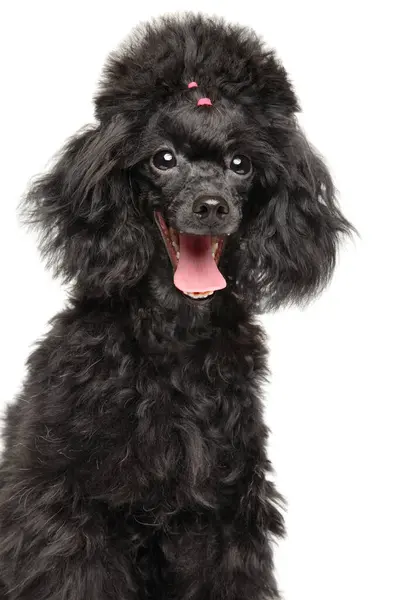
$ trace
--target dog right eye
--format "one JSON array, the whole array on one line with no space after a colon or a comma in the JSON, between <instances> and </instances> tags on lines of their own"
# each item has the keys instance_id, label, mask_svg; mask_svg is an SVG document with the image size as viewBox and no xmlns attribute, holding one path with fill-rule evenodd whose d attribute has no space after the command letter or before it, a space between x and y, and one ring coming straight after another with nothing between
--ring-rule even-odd
<instances>
[{"instance_id":1,"label":"dog right eye","mask_svg":"<svg viewBox=\"0 0 400 600\"><path fill-rule=\"evenodd\" d=\"M153 164L157 169L162 170L167 170L172 168L176 166L177 162L176 158L172 152L168 150L163 150L158 152L153 156L152 160Z\"/></svg>"},{"instance_id":2,"label":"dog right eye","mask_svg":"<svg viewBox=\"0 0 400 600\"><path fill-rule=\"evenodd\" d=\"M236 174L244 176L250 174L252 170L252 164L250 160L247 156L241 155L235 155L232 159L230 165L230 169L236 173Z\"/></svg>"}]
</instances>

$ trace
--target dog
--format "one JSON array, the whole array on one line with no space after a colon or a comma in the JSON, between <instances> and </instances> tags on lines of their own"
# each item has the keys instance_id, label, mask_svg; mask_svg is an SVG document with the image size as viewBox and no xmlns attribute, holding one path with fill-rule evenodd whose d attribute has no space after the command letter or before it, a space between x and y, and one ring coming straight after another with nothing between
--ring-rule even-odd
<instances>
[{"instance_id":1,"label":"dog","mask_svg":"<svg viewBox=\"0 0 400 600\"><path fill-rule=\"evenodd\" d=\"M34 180L22 203L25 220L40 231L40 248L47 263L71 288L67 307L51 321L51 329L30 356L24 389L7 411L0 476L0 597L9 600L268 600L280 597L273 566L272 542L284 533L283 500L269 476L272 469L266 453L267 428L263 421L261 387L267 376L267 350L263 332L255 317L263 311L314 298L330 280L342 236L350 235L352 227L339 209L329 171L296 123L299 103L283 66L252 30L199 15L163 18L140 27L107 61L95 100L96 123L78 132L67 143L48 172Z\"/></svg>"}]
</instances>

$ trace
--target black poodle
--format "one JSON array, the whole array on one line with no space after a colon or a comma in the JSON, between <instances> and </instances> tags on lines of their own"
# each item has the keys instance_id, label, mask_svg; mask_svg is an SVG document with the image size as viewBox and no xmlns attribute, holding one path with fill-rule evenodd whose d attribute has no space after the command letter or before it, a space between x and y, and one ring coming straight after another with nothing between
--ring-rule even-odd
<instances>
[{"instance_id":1,"label":"black poodle","mask_svg":"<svg viewBox=\"0 0 400 600\"><path fill-rule=\"evenodd\" d=\"M335 203L333 183L323 162L312 149L297 125L298 102L284 69L272 51L265 48L252 31L191 14L180 18L167 18L142 28L108 60L95 101L97 123L71 138L50 170L33 184L23 204L26 218L41 230L41 250L56 274L72 284L69 306L53 319L51 329L29 358L27 381L15 404L8 407L4 437L5 449L0 468L0 598L10 600L264 600L279 596L273 573L272 541L283 533L280 496L265 474L272 469L265 453L267 429L263 422L260 388L267 374L265 340L254 314L289 303L305 301L319 292L331 277L340 236L352 230Z\"/></svg>"}]
</instances>

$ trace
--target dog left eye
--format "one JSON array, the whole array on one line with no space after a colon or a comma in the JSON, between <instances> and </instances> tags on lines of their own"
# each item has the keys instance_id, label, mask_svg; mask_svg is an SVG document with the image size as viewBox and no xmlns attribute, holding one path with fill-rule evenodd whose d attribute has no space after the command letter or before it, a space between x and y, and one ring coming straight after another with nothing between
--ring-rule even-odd
<instances>
[{"instance_id":1,"label":"dog left eye","mask_svg":"<svg viewBox=\"0 0 400 600\"><path fill-rule=\"evenodd\" d=\"M243 155L235 155L232 159L230 165L230 169L234 171L237 175L246 175L250 173L252 169L252 165L250 159Z\"/></svg>"},{"instance_id":2,"label":"dog left eye","mask_svg":"<svg viewBox=\"0 0 400 600\"><path fill-rule=\"evenodd\" d=\"M172 152L167 150L163 150L158 152L153 156L152 161L155 167L160 170L167 170L172 168L176 166L177 162L176 158Z\"/></svg>"}]
</instances>

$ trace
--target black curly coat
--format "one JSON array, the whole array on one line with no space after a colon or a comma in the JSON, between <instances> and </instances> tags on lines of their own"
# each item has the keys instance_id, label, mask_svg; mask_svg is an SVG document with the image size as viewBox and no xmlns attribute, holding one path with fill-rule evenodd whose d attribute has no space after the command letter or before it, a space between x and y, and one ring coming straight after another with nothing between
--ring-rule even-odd
<instances>
[{"instance_id":1,"label":"black curly coat","mask_svg":"<svg viewBox=\"0 0 400 600\"><path fill-rule=\"evenodd\" d=\"M332 274L339 237L352 229L336 205L330 175L295 123L299 104L282 66L251 31L195 15L178 19L168 18L143 28L108 60L95 103L97 124L76 135L66 145L52 169L33 184L24 202L25 216L40 228L42 252L57 273L73 285L69 306L53 319L51 329L30 357L28 377L16 403L8 407L4 437L5 450L0 469L0 595L8 600L265 600L279 596L273 573L271 541L283 533L279 496L265 474L271 469L265 451L267 430L262 420L260 386L266 375L266 345L254 314L286 303L305 301L319 292ZM190 299L174 286L172 265L153 215L159 212L170 227L193 233L226 236L219 266L228 287L203 300ZM226 207L205 217L192 211L194 198L215 198ZM244 173L232 171L232 156L249 157L253 168ZM158 168L151 159L161 148L175 168ZM213 106L197 106L198 98L209 96ZM187 88L194 79L199 88Z\"/></svg>"}]
</instances>

